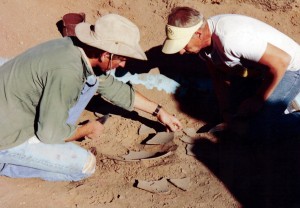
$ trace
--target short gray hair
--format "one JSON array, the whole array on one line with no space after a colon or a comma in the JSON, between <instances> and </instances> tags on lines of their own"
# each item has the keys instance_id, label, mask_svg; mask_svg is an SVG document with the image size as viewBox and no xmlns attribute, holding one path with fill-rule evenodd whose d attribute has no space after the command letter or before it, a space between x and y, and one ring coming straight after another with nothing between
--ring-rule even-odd
<instances>
[{"instance_id":1,"label":"short gray hair","mask_svg":"<svg viewBox=\"0 0 300 208\"><path fill-rule=\"evenodd\" d=\"M205 20L204 16L198 11L192 8L188 7L176 7L172 9L170 14L168 16L168 24L173 26L180 27L190 27L195 25L202 21L204 22Z\"/></svg>"}]
</instances>

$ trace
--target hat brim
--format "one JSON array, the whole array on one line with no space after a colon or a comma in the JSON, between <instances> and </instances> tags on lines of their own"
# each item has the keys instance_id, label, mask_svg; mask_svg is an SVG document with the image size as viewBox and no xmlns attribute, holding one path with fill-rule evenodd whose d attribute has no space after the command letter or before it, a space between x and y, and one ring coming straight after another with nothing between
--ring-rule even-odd
<instances>
[{"instance_id":1,"label":"hat brim","mask_svg":"<svg viewBox=\"0 0 300 208\"><path fill-rule=\"evenodd\" d=\"M188 38L174 40L170 39L166 39L163 45L162 52L166 54L172 54L177 53L185 47L189 42L191 38L192 37L186 37Z\"/></svg>"},{"instance_id":2,"label":"hat brim","mask_svg":"<svg viewBox=\"0 0 300 208\"><path fill-rule=\"evenodd\" d=\"M132 46L122 43L116 43L115 41L111 40L104 40L96 36L93 30L91 30L91 24L84 22L83 22L76 25L75 30L76 37L82 42L93 47L109 52L114 54L128 57L141 60L147 60L146 54L144 52L138 43L134 46Z\"/></svg>"}]
</instances>

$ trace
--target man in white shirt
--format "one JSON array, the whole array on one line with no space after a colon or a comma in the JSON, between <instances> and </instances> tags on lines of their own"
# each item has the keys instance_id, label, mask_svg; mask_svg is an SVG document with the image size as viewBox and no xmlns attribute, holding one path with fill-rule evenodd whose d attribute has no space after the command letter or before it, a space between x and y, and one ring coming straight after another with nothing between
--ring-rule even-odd
<instances>
[{"instance_id":1,"label":"man in white shirt","mask_svg":"<svg viewBox=\"0 0 300 208\"><path fill-rule=\"evenodd\" d=\"M192 8L186 7L177 7L172 10L168 17L168 22L166 28L167 38L164 43L162 51L167 54L173 54L179 52L180 54L189 53L197 54L207 62L209 70L212 76L214 86L219 103L221 112L226 125L233 131L253 136L257 136L253 132L259 133L259 136L272 137L271 132L275 135L279 133L278 129L284 129L283 134L297 135L297 124L300 120L299 115L295 113L284 115L285 110L289 104L299 92L300 88L300 45L286 35L276 29L265 23L253 18L241 15L233 14L228 14L213 16L206 20L200 12ZM236 128L241 121L247 121L246 129Z\"/></svg>"}]
</instances>

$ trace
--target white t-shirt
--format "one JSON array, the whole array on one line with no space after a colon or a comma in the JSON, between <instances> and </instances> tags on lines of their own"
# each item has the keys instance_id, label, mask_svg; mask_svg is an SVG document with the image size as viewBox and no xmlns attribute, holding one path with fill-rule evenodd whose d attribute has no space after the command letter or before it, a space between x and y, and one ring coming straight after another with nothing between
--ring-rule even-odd
<instances>
[{"instance_id":1,"label":"white t-shirt","mask_svg":"<svg viewBox=\"0 0 300 208\"><path fill-rule=\"evenodd\" d=\"M253 18L241 15L233 14L226 14L211 17L207 20L212 37L213 47L211 54L208 55L216 65L226 65L230 67L233 67L237 65L243 65L241 60L246 60L254 62L258 62L265 51L268 43L270 43L288 53L292 58L287 70L294 71L300 70L300 45L286 35L269 25L263 22Z\"/></svg>"}]
</instances>

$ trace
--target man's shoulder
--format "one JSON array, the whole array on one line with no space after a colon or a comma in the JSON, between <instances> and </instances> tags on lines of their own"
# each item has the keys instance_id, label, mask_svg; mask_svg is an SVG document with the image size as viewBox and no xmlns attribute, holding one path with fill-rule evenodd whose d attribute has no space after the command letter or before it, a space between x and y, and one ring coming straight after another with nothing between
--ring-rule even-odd
<instances>
[{"instance_id":1,"label":"man's shoulder","mask_svg":"<svg viewBox=\"0 0 300 208\"><path fill-rule=\"evenodd\" d=\"M256 26L257 25L261 25L262 23L263 22L253 17L239 14L222 14L220 15L213 16L209 18L209 21L213 22L213 24L217 25L216 27L226 28L231 30L243 28L252 28Z\"/></svg>"},{"instance_id":2,"label":"man's shoulder","mask_svg":"<svg viewBox=\"0 0 300 208\"><path fill-rule=\"evenodd\" d=\"M224 21L229 20L244 19L249 19L249 18L253 19L255 18L246 15L238 14L221 14L213 16L212 16L207 19L217 20L221 20Z\"/></svg>"},{"instance_id":3,"label":"man's shoulder","mask_svg":"<svg viewBox=\"0 0 300 208\"><path fill-rule=\"evenodd\" d=\"M211 17L210 21L210 25L213 29L213 33L221 38L225 38L234 37L247 34L252 34L255 32L255 28L260 25L262 25L260 21L254 18L248 16L236 14L222 14L224 15L219 15Z\"/></svg>"},{"instance_id":4,"label":"man's shoulder","mask_svg":"<svg viewBox=\"0 0 300 208\"><path fill-rule=\"evenodd\" d=\"M66 37L62 38L59 38L47 41L40 44L35 47L36 48L43 48L52 49L50 48L58 49L62 49L64 48L70 50L70 49L74 49L76 48L73 43L71 39L72 38Z\"/></svg>"},{"instance_id":5,"label":"man's shoulder","mask_svg":"<svg viewBox=\"0 0 300 208\"><path fill-rule=\"evenodd\" d=\"M33 66L39 66L35 68L38 70L45 71L50 70L72 69L77 68L80 70L82 66L81 55L78 49L73 43L71 39L67 37L64 38L54 39L40 44L28 50L15 59L20 63L26 62L31 62Z\"/></svg>"},{"instance_id":6,"label":"man's shoulder","mask_svg":"<svg viewBox=\"0 0 300 208\"><path fill-rule=\"evenodd\" d=\"M38 57L47 59L48 60L54 62L64 62L62 63L70 62L78 60L80 63L80 56L81 58L80 52L76 46L75 47L71 39L67 37L64 38L54 39L40 44L33 48L28 51L29 53L34 54Z\"/></svg>"}]
</instances>

